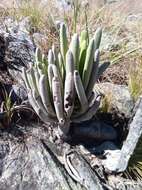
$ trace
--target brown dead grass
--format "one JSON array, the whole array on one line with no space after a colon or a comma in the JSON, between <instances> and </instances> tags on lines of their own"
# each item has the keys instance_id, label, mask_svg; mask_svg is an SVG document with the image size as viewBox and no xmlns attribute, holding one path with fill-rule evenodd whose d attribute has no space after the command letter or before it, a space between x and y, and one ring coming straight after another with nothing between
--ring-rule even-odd
<instances>
[{"instance_id":1,"label":"brown dead grass","mask_svg":"<svg viewBox=\"0 0 142 190\"><path fill-rule=\"evenodd\" d=\"M118 3L114 3L109 5L104 5L104 0L89 0L89 4L86 10L87 14L87 17L89 33L92 35L98 26L102 26L105 31L109 32L117 38L117 35L122 37L126 41L130 40L129 36L133 35L137 42L132 48L135 48L142 45L142 22L127 22L126 18L131 14L141 13L142 7L142 0L123 0ZM30 16L33 23L32 24L33 28L35 27L37 31L47 36L47 40L43 42L41 39L40 45L44 52L47 52L52 43L58 43L58 35L55 30L54 25L54 20L61 20L67 23L70 36L72 32L73 16L73 11L64 11L66 10L59 11L56 6L56 0L49 0L47 6L41 7L39 5L39 0L33 0L29 1L29 5L25 6L23 3L20 8L17 9L18 5L16 5L16 0L12 0L10 1L6 0L2 0L0 3L1 7L7 12L9 11L9 15L13 16L17 19L22 18L20 17ZM102 78L102 80L109 81L119 84L128 84L128 71L129 65L134 65L135 60L130 59L132 55L126 55L126 57L122 59L117 63L118 65L111 66ZM77 23L77 31L79 34L81 30L85 29L86 25L84 13L85 9L81 6L79 13ZM132 49L127 49L127 47L123 47L123 43L122 46L121 51L114 51L114 57L116 54L116 58L124 55L127 51ZM111 61L112 57L109 55ZM51 22L51 16L53 19ZM29 8L32 7L32 9Z\"/></svg>"}]
</instances>

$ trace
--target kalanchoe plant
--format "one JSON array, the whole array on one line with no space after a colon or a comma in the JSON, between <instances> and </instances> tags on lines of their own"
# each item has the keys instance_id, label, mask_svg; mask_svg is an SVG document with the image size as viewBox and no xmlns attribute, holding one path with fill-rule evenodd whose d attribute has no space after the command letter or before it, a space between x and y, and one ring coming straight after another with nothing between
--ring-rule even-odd
<instances>
[{"instance_id":1,"label":"kalanchoe plant","mask_svg":"<svg viewBox=\"0 0 142 190\"><path fill-rule=\"evenodd\" d=\"M78 34L74 34L69 45L65 26L66 25L62 24L60 28L60 48L59 53L54 46L49 50L48 55L48 61L41 53L38 48L36 51L35 60L35 64L27 70L23 69L22 73L25 84L28 91L28 98L30 103L37 114L41 119L44 123L51 122L57 122L60 130L60 135L67 135L69 131L71 122L80 122L91 119L94 115L99 107L101 96L98 96L94 90L94 85L101 75L109 65L109 62L105 62L99 65L99 56L100 58L99 48L101 40L102 33L102 29L98 28L93 39L89 40L88 35L86 31L82 31L80 37Z\"/></svg>"}]
</instances>

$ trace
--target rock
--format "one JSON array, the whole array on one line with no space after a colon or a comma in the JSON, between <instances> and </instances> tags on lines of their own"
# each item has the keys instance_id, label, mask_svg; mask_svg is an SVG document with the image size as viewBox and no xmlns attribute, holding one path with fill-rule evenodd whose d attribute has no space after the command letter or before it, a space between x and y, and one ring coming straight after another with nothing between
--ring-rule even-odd
<instances>
[{"instance_id":1,"label":"rock","mask_svg":"<svg viewBox=\"0 0 142 190\"><path fill-rule=\"evenodd\" d=\"M14 20L10 17L6 17L4 21L3 22L3 23L6 28L6 32L8 33L8 32L12 34L13 35L17 35L15 34L24 32L26 36L27 33L28 35L28 31L29 31L31 26L30 22L30 18L28 17L23 18L19 21ZM28 36L27 34L27 38Z\"/></svg>"},{"instance_id":2,"label":"rock","mask_svg":"<svg viewBox=\"0 0 142 190\"><path fill-rule=\"evenodd\" d=\"M123 172L127 169L130 158L133 156L134 150L135 150L140 137L141 137L142 133L142 98L141 96L136 105L135 112L135 114L129 126L129 130L128 135L121 149L122 150L109 150L105 152L107 159L103 161L103 162L105 169L107 169L112 172ZM112 161L113 159L113 163Z\"/></svg>"},{"instance_id":3,"label":"rock","mask_svg":"<svg viewBox=\"0 0 142 190\"><path fill-rule=\"evenodd\" d=\"M57 158L55 149L58 148L52 143L48 143L47 129L41 127L41 125L29 124L30 125L25 125L20 127L16 126L8 130L0 131L0 190L15 190L19 189L24 190L62 190L92 190L96 189L99 190L103 190L103 188L98 177L97 176L86 161L76 152L72 152L68 155L71 163L73 167L83 181L77 182L77 177L73 180L68 172L67 165L64 167Z\"/></svg>"},{"instance_id":4,"label":"rock","mask_svg":"<svg viewBox=\"0 0 142 190\"><path fill-rule=\"evenodd\" d=\"M6 44L5 40L1 34L0 36L0 68L4 68L5 65L4 64L5 51L6 49Z\"/></svg>"},{"instance_id":5,"label":"rock","mask_svg":"<svg viewBox=\"0 0 142 190\"><path fill-rule=\"evenodd\" d=\"M27 100L27 92L25 88L21 85L17 84L11 85L13 84L6 84L2 83L4 84L0 84L0 88L2 92L6 92L9 97L10 94L10 98L13 104L14 103L18 103L18 104L23 101ZM3 96L6 96L2 93L0 93L0 105L3 100L4 102L5 97Z\"/></svg>"},{"instance_id":6,"label":"rock","mask_svg":"<svg viewBox=\"0 0 142 190\"><path fill-rule=\"evenodd\" d=\"M131 14L127 17L127 21L135 22L136 21L142 21L142 14L140 13L138 14Z\"/></svg>"},{"instance_id":7,"label":"rock","mask_svg":"<svg viewBox=\"0 0 142 190\"><path fill-rule=\"evenodd\" d=\"M100 45L100 49L103 51L115 51L121 49L121 48L125 41L123 38L117 35L110 32L104 31L102 37L101 43Z\"/></svg>"},{"instance_id":8,"label":"rock","mask_svg":"<svg viewBox=\"0 0 142 190\"><path fill-rule=\"evenodd\" d=\"M65 10L63 11L67 11L71 10L71 1L69 0L57 0L57 7L60 11Z\"/></svg>"},{"instance_id":9,"label":"rock","mask_svg":"<svg viewBox=\"0 0 142 190\"><path fill-rule=\"evenodd\" d=\"M92 169L87 159L84 159L83 155L76 150L74 146L72 149L66 149L66 143L56 144L49 141L49 135L50 127L49 125L43 126L41 124L27 123L20 124L15 126L14 125L7 129L0 129L0 190L15 190L19 189L24 190L40 190L61 190L59 189L68 190L95 190L93 189L102 190L111 189L106 180L106 175L101 172L102 178L99 175L99 168L97 171ZM127 188L131 181L130 180L124 183ZM118 157L111 158L114 158L110 160L111 164L116 162L112 162ZM115 175L116 180L119 176ZM135 188L138 183L136 183Z\"/></svg>"},{"instance_id":10,"label":"rock","mask_svg":"<svg viewBox=\"0 0 142 190\"><path fill-rule=\"evenodd\" d=\"M8 69L10 74L12 75L13 79L18 80L19 83L22 82L21 79L21 68L23 67L27 67L27 68L31 65L29 64L33 64L34 54L35 47L29 34L27 30L28 26L28 18L26 18L20 21L19 23L12 21L12 19L8 18L9 19L5 19L4 24L6 27L4 31L4 29L0 30L1 40L5 45L2 51L1 52L2 58L0 59L4 62L3 64L8 67L6 68Z\"/></svg>"},{"instance_id":11,"label":"rock","mask_svg":"<svg viewBox=\"0 0 142 190\"><path fill-rule=\"evenodd\" d=\"M106 150L104 154L104 157L105 155L106 159L102 160L102 163L105 168L105 170L111 172L109 173L113 172L117 172L115 173L119 172L119 162L121 158L121 150L117 150L118 149L114 150Z\"/></svg>"},{"instance_id":12,"label":"rock","mask_svg":"<svg viewBox=\"0 0 142 190\"><path fill-rule=\"evenodd\" d=\"M12 85L13 95L13 101L15 96L15 101L19 100L22 101L27 100L28 96L27 95L27 90L22 86L18 84L14 85Z\"/></svg>"},{"instance_id":13,"label":"rock","mask_svg":"<svg viewBox=\"0 0 142 190\"><path fill-rule=\"evenodd\" d=\"M124 115L126 116L124 117L130 118L132 113L132 110L134 106L134 101L127 86L123 85L117 85L112 83L106 82L107 83L102 83L96 84L96 89L100 89L98 90L105 95L109 102L108 102L110 107L113 109L117 110L120 113Z\"/></svg>"}]
</instances>

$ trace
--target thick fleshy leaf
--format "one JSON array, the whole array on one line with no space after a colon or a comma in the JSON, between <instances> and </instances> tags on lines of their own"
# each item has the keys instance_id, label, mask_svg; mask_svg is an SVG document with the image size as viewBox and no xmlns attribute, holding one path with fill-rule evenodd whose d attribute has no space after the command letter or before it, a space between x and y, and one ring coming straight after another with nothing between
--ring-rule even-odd
<instances>
[{"instance_id":1,"label":"thick fleshy leaf","mask_svg":"<svg viewBox=\"0 0 142 190\"><path fill-rule=\"evenodd\" d=\"M94 44L94 40L93 38L90 42L88 47L87 50L86 56L85 63L83 71L83 77L82 75L83 84L86 91L89 82L92 69L93 65L94 53L94 46L95 48Z\"/></svg>"}]
</instances>

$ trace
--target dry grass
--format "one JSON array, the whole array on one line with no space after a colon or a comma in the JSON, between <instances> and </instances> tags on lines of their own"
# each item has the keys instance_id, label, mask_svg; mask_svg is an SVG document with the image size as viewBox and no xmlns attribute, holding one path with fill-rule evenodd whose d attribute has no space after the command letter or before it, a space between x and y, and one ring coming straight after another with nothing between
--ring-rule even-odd
<instances>
[{"instance_id":1,"label":"dry grass","mask_svg":"<svg viewBox=\"0 0 142 190\"><path fill-rule=\"evenodd\" d=\"M13 0L12 3L8 7L6 3L5 2L7 1L3 1L2 4L4 6L0 6L0 18L2 23L3 21L7 16L14 19L15 20L20 21L24 18L26 17L29 18L30 22L30 29L29 33L31 33L31 34L36 32L40 33L46 37L44 41L42 40L40 41L42 49L45 52L47 52L49 47L51 47L52 43L57 41L57 36L58 36L54 21L56 20L51 16L55 15L55 19L56 17L57 9L53 5L55 1L54 0L50 0L48 1L48 5L45 6L42 4L37 0L29 0L31 1L24 0L19 4L15 3L19 1Z\"/></svg>"},{"instance_id":2,"label":"dry grass","mask_svg":"<svg viewBox=\"0 0 142 190\"><path fill-rule=\"evenodd\" d=\"M133 97L136 99L141 95L142 95L142 81L141 83L142 79L142 56L138 54L134 60L133 61L133 65L130 66L129 77L129 83L128 83L130 91L131 91Z\"/></svg>"},{"instance_id":3,"label":"dry grass","mask_svg":"<svg viewBox=\"0 0 142 190\"><path fill-rule=\"evenodd\" d=\"M86 8L82 6L81 5L82 1L78 1L80 5L78 11L77 26L77 31L78 33L87 27L90 34L91 35L93 35L95 31L98 26L102 26L104 31L108 33L109 35L113 36L112 44L116 41L121 39L121 41L117 50L115 47L115 49L107 54L105 54L104 58L108 58L109 59L114 63L119 63L119 62L124 60L125 63L125 58L132 57L130 56L135 56L135 53L138 52L139 48L142 47L142 24L140 21L136 22L132 22L128 21L128 15L136 11L137 10L136 5L138 6L135 1L130 0L122 1L122 3L117 3L112 5L98 6L98 4L103 3L100 1L92 0L90 0L89 3ZM65 10L63 15L59 14L59 18L66 21L68 26L70 37L73 30L73 10L66 12ZM135 10L133 10L129 8L131 3L132 3ZM87 16L87 24L86 21L85 12L86 10ZM129 46L128 43L133 45Z\"/></svg>"},{"instance_id":4,"label":"dry grass","mask_svg":"<svg viewBox=\"0 0 142 190\"><path fill-rule=\"evenodd\" d=\"M112 110L112 106L113 108L112 103L112 99L113 97L112 92L109 92L107 95L106 93L101 102L101 107L100 105L101 109L100 111L104 113L110 113Z\"/></svg>"},{"instance_id":5,"label":"dry grass","mask_svg":"<svg viewBox=\"0 0 142 190\"><path fill-rule=\"evenodd\" d=\"M23 18L24 17L29 17L31 22L32 28L33 26L36 30L40 30L48 28L51 23L50 16L50 9L39 4L40 3L36 0L26 1L27 0L23 1L18 5L9 9L9 15L14 17L14 18L18 20Z\"/></svg>"},{"instance_id":6,"label":"dry grass","mask_svg":"<svg viewBox=\"0 0 142 190\"><path fill-rule=\"evenodd\" d=\"M111 67L111 73L119 73L120 78L123 69L123 63L129 62L131 69L131 71L136 60L135 58L137 55L137 63L140 56L139 50L142 46L142 22L138 21L131 22L127 20L129 14L134 13L140 12L142 5L141 0L130 0L120 1L120 3L115 3L111 5L103 5L104 0L89 0L86 6L82 5L82 1L78 0L77 17L77 28L76 30L79 34L81 30L88 28L90 35L93 35L95 30L98 26L102 26L104 31L113 37L112 43L118 39L121 39L121 42L118 48L114 48L114 49L106 53L103 52L103 59L109 59L115 64L121 63L121 70L117 67ZM25 0L21 5L17 5L14 1L10 6L6 7L7 5L3 6L0 10L1 18L8 15L14 17L14 19L19 20L25 17L29 17L31 22L31 31L36 31L41 33L47 37L43 40L39 40L39 45L45 53L46 53L53 43L58 44L58 33L55 22L57 20L66 22L68 27L69 39L72 34L74 29L74 10L73 8L67 11L62 6L62 11L57 8L56 0L48 0L48 4L40 4L38 0L33 0L27 1ZM114 80L112 77L112 81L118 81L116 75L114 75ZM0 4L4 4L4 0ZM123 75L122 78L126 78ZM131 79L135 77L130 77ZM86 12L87 18L85 15ZM124 69L125 71L125 64ZM129 72L132 73L132 71Z\"/></svg>"}]
</instances>

